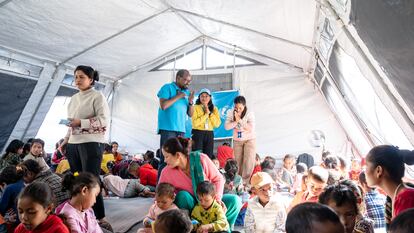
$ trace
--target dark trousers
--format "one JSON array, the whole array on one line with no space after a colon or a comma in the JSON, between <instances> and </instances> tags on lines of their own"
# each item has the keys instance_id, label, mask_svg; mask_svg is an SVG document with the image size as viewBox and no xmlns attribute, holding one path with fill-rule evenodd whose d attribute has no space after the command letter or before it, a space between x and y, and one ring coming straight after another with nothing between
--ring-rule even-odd
<instances>
[{"instance_id":1,"label":"dark trousers","mask_svg":"<svg viewBox=\"0 0 414 233\"><path fill-rule=\"evenodd\" d=\"M160 150L158 155L156 155L160 158L160 162L158 168L158 176L157 180L159 180L161 173L163 169L166 165L165 160L164 162L164 157L162 153L162 148L165 142L170 138L181 136L182 136L183 138L184 134L183 132L170 131L164 130L159 130L160 138Z\"/></svg>"},{"instance_id":2,"label":"dark trousers","mask_svg":"<svg viewBox=\"0 0 414 233\"><path fill-rule=\"evenodd\" d=\"M206 154L211 158L209 159L214 159L217 157L215 157L213 152L214 144L214 135L213 131L201 130L197 130L193 129L192 132L193 147L193 151L200 150L205 154Z\"/></svg>"},{"instance_id":3,"label":"dark trousers","mask_svg":"<svg viewBox=\"0 0 414 233\"><path fill-rule=\"evenodd\" d=\"M102 157L103 153L104 146L102 143L92 142L87 143L75 144L67 144L67 157L70 167L72 173L77 172L89 172L97 176L98 180L100 180L99 176L100 174ZM101 193L96 197L96 202L92 208L93 208L96 218L99 220L105 217L105 211L103 199Z\"/></svg>"}]
</instances>

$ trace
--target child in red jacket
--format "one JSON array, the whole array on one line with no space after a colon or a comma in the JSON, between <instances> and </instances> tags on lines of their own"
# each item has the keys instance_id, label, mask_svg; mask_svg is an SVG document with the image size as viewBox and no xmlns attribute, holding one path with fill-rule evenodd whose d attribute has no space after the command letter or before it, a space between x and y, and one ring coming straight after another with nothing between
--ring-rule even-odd
<instances>
[{"instance_id":1,"label":"child in red jacket","mask_svg":"<svg viewBox=\"0 0 414 233\"><path fill-rule=\"evenodd\" d=\"M157 181L157 170L153 168L150 164L143 164L141 167L138 162L135 161L130 164L128 168L128 172L133 176L140 179L140 183L150 188L151 191L154 191Z\"/></svg>"},{"instance_id":2,"label":"child in red jacket","mask_svg":"<svg viewBox=\"0 0 414 233\"><path fill-rule=\"evenodd\" d=\"M48 184L39 182L34 182L27 186L22 192L18 200L19 217L21 222L18 226L14 232L17 233L69 233L69 229L58 216L51 214L53 207L52 199L53 201L53 194Z\"/></svg>"}]
</instances>

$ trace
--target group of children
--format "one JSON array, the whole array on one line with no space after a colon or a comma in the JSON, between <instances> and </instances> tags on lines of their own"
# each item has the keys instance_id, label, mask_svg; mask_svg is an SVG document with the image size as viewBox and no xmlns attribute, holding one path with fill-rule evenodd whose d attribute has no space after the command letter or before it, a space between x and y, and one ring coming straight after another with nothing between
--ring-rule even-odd
<instances>
[{"instance_id":1,"label":"group of children","mask_svg":"<svg viewBox=\"0 0 414 233\"><path fill-rule=\"evenodd\" d=\"M214 161L225 179L224 193L237 194L245 201L239 215L245 232L285 232L289 233L316 232L372 233L376 229L383 229L387 226L388 232L397 233L413 232L414 202L414 191L410 183L403 183L404 164L412 164L414 160L412 153L389 146L380 146L372 149L366 158L366 162L362 165L360 159L353 159L349 171L343 159L324 152L322 164L315 166L311 163L312 159L298 160L293 155L285 155L281 169L276 169L276 160L268 155L262 160L257 155L255 168L249 183L244 183L238 172L238 163L230 157L224 162ZM228 232L232 230L226 218L226 206L217 197L215 186L206 180L197 185L196 196L197 204L191 212L179 210L175 203L175 187L167 183L157 183L157 162L150 151L145 154L143 161L134 161L112 160L110 147L106 147L106 166L107 170L103 169L103 182L90 173L74 173L66 172L61 183L63 190L69 192L70 199L64 201L56 202L57 195L49 183L30 180L16 174L20 172L26 176L33 173L36 178L50 170L42 155L44 143L38 139L34 139L23 164L20 156L22 143L17 143L7 150L8 155L1 158L0 163L3 167L0 176L0 185L6 191L0 202L1 221L8 222L18 218L19 223L14 232L107 232L97 221L92 208L102 187L120 197L130 197L134 196L155 197L154 203L150 208L141 228L137 232ZM17 207L11 204L2 206L2 202L7 199L13 199L13 194L17 199ZM64 150L59 147L60 158L60 162L64 161ZM34 161L37 165L34 174L30 164ZM290 203L285 200L288 195L294 195Z\"/></svg>"},{"instance_id":2,"label":"group of children","mask_svg":"<svg viewBox=\"0 0 414 233\"><path fill-rule=\"evenodd\" d=\"M89 173L66 174L63 180L63 185L70 193L71 197L65 202L58 206L54 206L54 195L49 185L43 182L33 182L25 187L18 197L17 207L20 223L14 231L16 233L58 233L81 232L92 232L101 233L105 231L100 227L91 207L94 205L97 196L100 191L100 182L95 176Z\"/></svg>"},{"instance_id":3,"label":"group of children","mask_svg":"<svg viewBox=\"0 0 414 233\"><path fill-rule=\"evenodd\" d=\"M111 226L106 229L102 222L97 220L91 208L96 201L96 197L101 191L101 182L99 178L89 173L70 173L68 164L63 174L55 173L54 169L58 170L60 165L66 161L64 147L57 147L55 152L48 162L44 147L44 142L40 139L31 139L25 144L18 140L13 140L6 149L6 153L0 158L0 187L1 191L0 208L0 233L13 232L111 232ZM122 155L112 150L113 154L120 156L119 163L122 159ZM64 220L62 225L62 220L56 216L61 216Z\"/></svg>"},{"instance_id":4,"label":"group of children","mask_svg":"<svg viewBox=\"0 0 414 233\"><path fill-rule=\"evenodd\" d=\"M266 157L262 160L257 156L255 172L251 176L249 185L243 184L241 177L237 174L238 168L237 162L230 157L222 167L218 161L217 165L225 178L224 192L239 195L246 201L242 218L244 232L286 232L290 233L315 232L373 233L375 229L385 233L386 221L386 202L385 195L391 196L380 189L381 185L377 184L372 185L366 178L369 167L365 172L359 158L352 159L349 172L343 159L326 153L322 163L316 166L308 162L314 160L308 159L297 162L295 157L291 155L286 155L283 160L283 165L282 169L276 169L276 160L271 157ZM220 225L225 226L224 211L214 198L214 185L209 192L207 181L199 184L197 191L198 200L199 204L192 211L190 220L187 216L183 219L188 224L181 229L192 229L197 232L229 232L230 228L219 228ZM388 232L399 233L413 232L414 226L408 218L414 217L413 205L405 204L408 211L392 215L392 221L388 227ZM155 229L158 217L154 214L146 216L151 219L151 226ZM289 204L283 196L282 193L295 195ZM381 171L387 175L393 174L389 166ZM398 199L394 199L394 209L400 206ZM366 157L372 160L374 151ZM411 188L405 186L407 192L411 193ZM250 199L245 199L246 191ZM413 196L406 201L412 202ZM169 184L159 184L160 187ZM187 230L178 232L191 232ZM173 195L170 202L173 203ZM380 175L377 179L382 179ZM402 175L397 178L401 179Z\"/></svg>"}]
</instances>

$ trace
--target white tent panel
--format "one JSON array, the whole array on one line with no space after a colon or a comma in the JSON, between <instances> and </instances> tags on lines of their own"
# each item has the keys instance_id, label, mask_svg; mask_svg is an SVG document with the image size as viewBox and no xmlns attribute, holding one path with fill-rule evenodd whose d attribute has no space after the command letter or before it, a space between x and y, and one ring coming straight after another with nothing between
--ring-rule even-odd
<instances>
[{"instance_id":1,"label":"white tent panel","mask_svg":"<svg viewBox=\"0 0 414 233\"><path fill-rule=\"evenodd\" d=\"M250 50L276 59L301 68L305 70L308 68L311 55L311 51L299 46L291 44L278 40L262 36L262 35L236 28L209 21L193 16L186 16L191 22L205 34L211 37L219 40L226 41L234 45L239 46L244 49Z\"/></svg>"},{"instance_id":2,"label":"white tent panel","mask_svg":"<svg viewBox=\"0 0 414 233\"><path fill-rule=\"evenodd\" d=\"M131 30L112 39L72 60L71 63L78 64L89 64L108 75L119 76L132 70L136 67L150 60L152 60L200 36L199 33L172 12L167 12L157 16Z\"/></svg>"},{"instance_id":3,"label":"white tent panel","mask_svg":"<svg viewBox=\"0 0 414 233\"><path fill-rule=\"evenodd\" d=\"M136 153L139 152L144 152L149 149L156 150L159 146L159 137L156 133L157 127L157 116L159 104L157 93L161 86L172 81L172 73L168 71L151 72L135 73L125 79L116 90L113 106L112 114L111 139L119 142L121 148L127 148L128 151Z\"/></svg>"},{"instance_id":4,"label":"white tent panel","mask_svg":"<svg viewBox=\"0 0 414 233\"><path fill-rule=\"evenodd\" d=\"M1 45L18 50L34 54L46 58L54 60L61 61L118 32L127 27L163 10L165 8L156 1L151 1L151 6L138 1L133 0L117 1L106 1L92 0L88 1L76 0L44 1L24 0L15 0L0 8L0 37Z\"/></svg>"},{"instance_id":5,"label":"white tent panel","mask_svg":"<svg viewBox=\"0 0 414 233\"><path fill-rule=\"evenodd\" d=\"M196 0L185 0L181 1L167 0L168 4L175 8L193 12L202 15L219 20L244 27L285 39L306 45L311 46L313 36L314 20L316 7L316 2L307 0L281 0L277 1L271 0L264 0L259 2L248 0L231 0L227 1L217 0L210 1Z\"/></svg>"},{"instance_id":6,"label":"white tent panel","mask_svg":"<svg viewBox=\"0 0 414 233\"><path fill-rule=\"evenodd\" d=\"M247 105L255 112L256 120L257 142L257 151L262 154L280 157L287 153L291 153L296 154L305 152L314 154L318 160L322 148L314 148L309 141L309 138L312 130L320 130L324 132L326 137L326 149L330 150L334 153L340 152L347 140L345 132L339 124L316 87L302 73L285 70L278 70L264 67L260 69L256 68L240 69L237 73L237 77L241 94L245 96L247 100Z\"/></svg>"}]
</instances>

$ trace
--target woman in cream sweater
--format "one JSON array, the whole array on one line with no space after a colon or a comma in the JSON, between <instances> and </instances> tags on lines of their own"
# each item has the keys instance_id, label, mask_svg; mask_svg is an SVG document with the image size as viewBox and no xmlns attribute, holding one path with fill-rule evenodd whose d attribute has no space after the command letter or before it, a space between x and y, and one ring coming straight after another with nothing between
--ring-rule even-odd
<instances>
[{"instance_id":1,"label":"woman in cream sweater","mask_svg":"<svg viewBox=\"0 0 414 233\"><path fill-rule=\"evenodd\" d=\"M64 143L67 143L67 158L72 172L89 172L99 177L102 158L104 148L106 127L107 127L109 118L109 108L105 96L100 92L94 89L93 86L99 79L99 74L92 67L86 66L78 66L75 70L75 83L79 92L72 96L71 100L68 106L68 112L69 128ZM101 194L99 194L93 207L96 217L104 223L105 212L103 199Z\"/></svg>"}]
</instances>

